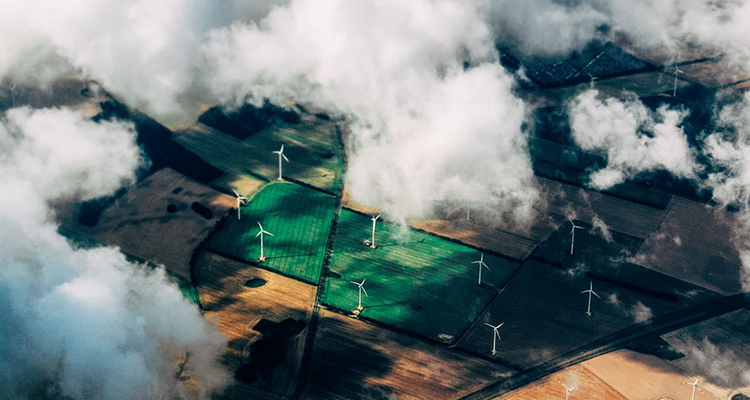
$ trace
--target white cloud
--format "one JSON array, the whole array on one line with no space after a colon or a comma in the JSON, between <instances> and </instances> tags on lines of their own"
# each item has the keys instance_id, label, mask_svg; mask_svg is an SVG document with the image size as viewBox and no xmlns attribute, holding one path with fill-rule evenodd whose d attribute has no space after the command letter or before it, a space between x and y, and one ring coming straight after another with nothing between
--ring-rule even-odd
<instances>
[{"instance_id":1,"label":"white cloud","mask_svg":"<svg viewBox=\"0 0 750 400\"><path fill-rule=\"evenodd\" d=\"M49 204L72 199L88 199L108 194L134 179L134 170L141 160L132 125L113 122L94 123L67 109L32 110L23 108L10 110L0 124L0 238L0 317L4 322L0 327L0 376L0 390L14 398L27 398L36 393L77 398L123 399L128 398L195 398L175 376L177 360L187 352L191 354L188 370L202 382L200 397L207 398L211 391L223 385L227 375L215 360L227 344L218 330L203 319L198 309L183 298L175 284L170 282L163 271L129 263L118 250L104 247L86 250L76 249L58 233Z\"/></svg>"},{"instance_id":2,"label":"white cloud","mask_svg":"<svg viewBox=\"0 0 750 400\"><path fill-rule=\"evenodd\" d=\"M260 102L266 98L282 105L287 98L312 103L344 116L350 121L348 184L355 201L385 209L394 219L427 216L437 206L482 208L495 214L509 214L520 220L528 219L537 194L527 148L527 138L521 128L525 115L525 105L512 94L513 78L499 66L489 29L483 18L481 3L452 1L412 1L318 2L299 0L284 8L278 8L259 24L239 25L213 32L204 50L213 67L211 86L220 99L237 105L245 101ZM464 70L465 61L473 67Z\"/></svg>"},{"instance_id":3,"label":"white cloud","mask_svg":"<svg viewBox=\"0 0 750 400\"><path fill-rule=\"evenodd\" d=\"M598 99L598 90L588 90L573 98L568 106L573 140L584 150L606 155L607 167L590 174L590 185L597 189L607 189L641 172L665 170L680 178L693 178L698 167L694 160L694 155L680 124L686 115L684 111L677 110L662 106L653 113L637 99L625 100L610 98L602 100Z\"/></svg>"}]
</instances>

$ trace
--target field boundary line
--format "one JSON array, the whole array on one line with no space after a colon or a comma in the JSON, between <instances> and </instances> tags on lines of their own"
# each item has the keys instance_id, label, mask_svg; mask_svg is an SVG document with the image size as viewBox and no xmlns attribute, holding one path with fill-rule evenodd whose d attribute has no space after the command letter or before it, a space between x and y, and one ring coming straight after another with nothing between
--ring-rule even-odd
<instances>
[{"instance_id":1,"label":"field boundary line","mask_svg":"<svg viewBox=\"0 0 750 400\"><path fill-rule=\"evenodd\" d=\"M330 262L333 255L333 246L338 225L340 213L342 208L341 204L344 190L343 185L343 177L346 167L346 157L343 140L340 129L338 124L335 124L336 137L338 144L336 151L339 157L341 164L338 193L334 193L335 199L335 204L323 261L318 281L313 307L312 314L308 325L308 329L299 370L297 384L294 390L290 396L290 400L296 400L301 398L308 386L309 374L310 365L315 351L315 343L320 317L321 297L324 290L324 285L327 275ZM330 193L320 190L324 193Z\"/></svg>"},{"instance_id":2,"label":"field boundary line","mask_svg":"<svg viewBox=\"0 0 750 400\"><path fill-rule=\"evenodd\" d=\"M252 267L258 268L273 273L277 274L286 278L292 279L311 286L316 286L316 283L305 280L302 278L277 270L271 268L259 263L219 251L208 247L205 247L200 250L202 251L209 252L223 257L228 259L246 264Z\"/></svg>"}]
</instances>

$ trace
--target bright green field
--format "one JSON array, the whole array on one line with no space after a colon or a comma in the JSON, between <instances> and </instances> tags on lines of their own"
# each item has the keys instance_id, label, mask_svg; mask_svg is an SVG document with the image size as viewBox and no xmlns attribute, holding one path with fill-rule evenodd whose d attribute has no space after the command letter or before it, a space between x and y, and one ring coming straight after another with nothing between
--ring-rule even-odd
<instances>
[{"instance_id":1,"label":"bright green field","mask_svg":"<svg viewBox=\"0 0 750 400\"><path fill-rule=\"evenodd\" d=\"M335 206L335 198L311 189L288 183L273 183L263 189L251 199L249 203L241 207L241 220L237 220L236 213L228 218L225 222L209 239L207 247L215 251L251 261L257 262L260 255L260 238L254 237L259 231L258 220L266 231L271 232L274 236L264 235L264 252L267 259L261 265L286 275L296 277L308 282L317 284L319 279Z\"/></svg>"},{"instance_id":2,"label":"bright green field","mask_svg":"<svg viewBox=\"0 0 750 400\"><path fill-rule=\"evenodd\" d=\"M326 278L322 300L325 304L344 310L354 310L357 305L358 288L349 281L361 281L366 278L364 286L370 297L364 297L362 316L390 325L440 340L450 342L476 319L497 290L484 284L499 286L507 280L519 264L509 260L485 254L484 259L491 271L485 269L482 274L482 288L477 285L477 264L470 263L479 259L479 251L452 242L419 232L411 231L401 241L396 238L401 234L401 226L384 223L378 219L376 231L376 249L370 249L363 241L370 238L372 223L369 217L342 208L334 243L331 272Z\"/></svg>"}]
</instances>

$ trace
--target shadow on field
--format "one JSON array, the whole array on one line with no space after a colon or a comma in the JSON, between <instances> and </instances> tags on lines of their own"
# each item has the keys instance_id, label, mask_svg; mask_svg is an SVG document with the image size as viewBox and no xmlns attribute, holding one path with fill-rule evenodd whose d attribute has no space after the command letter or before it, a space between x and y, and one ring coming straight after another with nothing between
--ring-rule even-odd
<instances>
[{"instance_id":1,"label":"shadow on field","mask_svg":"<svg viewBox=\"0 0 750 400\"><path fill-rule=\"evenodd\" d=\"M371 383L372 380L387 376L393 366L392 360L387 355L375 348L377 340L370 340L357 329L360 322L352 323L343 321L336 318L324 318L321 322L322 326L317 336L310 372L309 386L302 397L306 399L324 399L339 398L385 400L394 398L394 394L391 388Z\"/></svg>"},{"instance_id":2,"label":"shadow on field","mask_svg":"<svg viewBox=\"0 0 750 400\"><path fill-rule=\"evenodd\" d=\"M249 351L249 362L242 365L235 370L235 378L244 383L254 383L260 379L266 382L270 381L276 368L283 363L287 356L290 341L306 328L307 324L303 321L287 318L280 322L276 322L266 319L261 319L252 329L262 334L262 338L252 344Z\"/></svg>"}]
</instances>

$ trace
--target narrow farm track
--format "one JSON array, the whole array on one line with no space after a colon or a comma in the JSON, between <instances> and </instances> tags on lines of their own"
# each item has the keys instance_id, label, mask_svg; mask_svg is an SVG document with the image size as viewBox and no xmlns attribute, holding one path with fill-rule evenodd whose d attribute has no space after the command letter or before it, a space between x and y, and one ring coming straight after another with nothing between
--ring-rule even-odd
<instances>
[{"instance_id":1,"label":"narrow farm track","mask_svg":"<svg viewBox=\"0 0 750 400\"><path fill-rule=\"evenodd\" d=\"M540 365L488 386L462 398L463 400L491 399L533 382L555 372L607 353L623 348L630 343L650 337L661 335L679 329L740 309L750 307L750 293L743 293L720 298L655 317L651 320L636 324Z\"/></svg>"}]
</instances>

